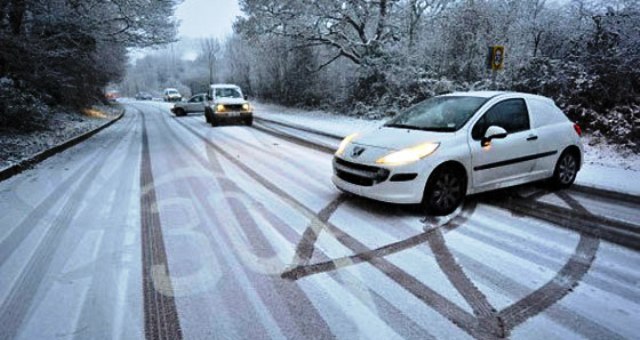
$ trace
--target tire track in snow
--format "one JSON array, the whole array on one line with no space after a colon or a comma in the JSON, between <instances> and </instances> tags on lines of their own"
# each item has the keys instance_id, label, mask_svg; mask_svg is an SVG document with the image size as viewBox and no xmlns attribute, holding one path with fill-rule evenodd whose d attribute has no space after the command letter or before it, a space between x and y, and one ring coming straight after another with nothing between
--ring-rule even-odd
<instances>
[{"instance_id":1,"label":"tire track in snow","mask_svg":"<svg viewBox=\"0 0 640 340\"><path fill-rule=\"evenodd\" d=\"M488 338L495 337L477 325L476 318L399 268L384 258L372 258L369 263L380 270L391 279L454 323L474 337ZM227 152L219 146L213 143L205 136L190 126L178 121L183 126L197 136L216 152L241 169L249 176L269 190L299 209L313 218L317 218L316 214L300 203L288 193L284 191ZM366 246L331 223L326 223L325 227L338 241L357 254L371 251Z\"/></svg>"},{"instance_id":2,"label":"tire track in snow","mask_svg":"<svg viewBox=\"0 0 640 340\"><path fill-rule=\"evenodd\" d=\"M127 222L127 218L129 206L137 197L131 196L134 181L121 177L139 172L139 162L135 162L141 156L141 144L134 131L130 133L130 144L125 150L126 156L106 182L110 183L117 182L115 187L105 186L95 197L104 197L112 193L112 204L108 209L108 216L105 216L105 222L113 223L104 228L104 234L99 245L96 257L97 259L90 271L91 282L81 307L76 328L85 327L89 335L99 338L106 338L113 337L117 334L125 334L123 328L115 326L124 320L115 320L114 316L124 317L129 310L118 310L118 308L126 308L126 305L117 305L118 297L127 293L119 290L128 288L118 284L123 272L130 272L129 268L124 267L127 250L121 251L123 247L127 249L135 245L125 245ZM141 126L139 109L135 111L135 126ZM77 275L72 272L64 275ZM129 280L136 280L130 276ZM113 265L114 261L118 265Z\"/></svg>"},{"instance_id":3,"label":"tire track in snow","mask_svg":"<svg viewBox=\"0 0 640 340\"><path fill-rule=\"evenodd\" d=\"M19 224L15 226L7 236L0 241L0 265L1 267L21 243L26 239L36 224L49 214L51 210L60 199L69 188L73 187L75 183L79 182L82 175L87 173L88 168L97 169L91 166L101 160L104 156L102 148L99 148L95 153L87 157L89 159L80 165L51 191L41 202L34 207L30 207L30 212ZM133 128L133 122L129 119L127 124L122 126L116 124L113 128L128 129L124 133ZM104 148L109 148L119 141L114 137ZM94 135L94 139L89 139L89 142L96 140ZM125 124L122 120L120 124ZM72 148L66 152L71 152ZM82 146L75 146L77 148Z\"/></svg>"},{"instance_id":4,"label":"tire track in snow","mask_svg":"<svg viewBox=\"0 0 640 340\"><path fill-rule=\"evenodd\" d=\"M514 327L545 310L568 294L581 280L591 266L598 248L599 239L580 233L581 239L572 257L558 273L554 279L513 305L499 312L497 327L490 326L487 334L487 327L480 325L480 329L471 327L470 335L485 337L506 336ZM212 144L203 136L191 128L187 127L193 133L200 136L204 141L208 143L224 156L237 165L249 175L273 191L270 187L279 189L241 162L236 160L219 147ZM476 310L481 305L482 314L487 314L487 308L488 302L482 303L483 294L477 295L477 289L472 285L461 285L459 281L456 286L466 299L475 300L469 295L475 295ZM349 238L347 234L342 233L338 230L331 230L339 241L350 248L349 243L357 244L357 240ZM582 208L576 201L566 201L574 210L585 213L586 209ZM441 264L441 268L449 275L453 275L451 269ZM459 271L462 278L470 283L464 272ZM469 332L469 328L462 328ZM291 137L282 137L289 140ZM299 140L297 144L303 144ZM346 239L348 243L344 243Z\"/></svg>"},{"instance_id":5,"label":"tire track in snow","mask_svg":"<svg viewBox=\"0 0 640 340\"><path fill-rule=\"evenodd\" d=\"M143 276L144 313L145 323L145 338L150 339L158 339L177 340L182 339L182 332L173 293L171 280L159 280L153 277L154 269L163 268L165 277L170 277L159 215L153 177L145 115L142 111L142 153L140 169L140 177L141 195L140 199L141 219L141 241Z\"/></svg>"},{"instance_id":6,"label":"tire track in snow","mask_svg":"<svg viewBox=\"0 0 640 340\"><path fill-rule=\"evenodd\" d=\"M0 306L0 339L14 339L26 317L35 297L36 293L47 273L58 246L82 203L88 194L86 190L95 179L94 175L105 163L111 154L117 149L113 146L123 142L114 136L107 145L110 147L106 154L99 153L93 166L89 168L81 167L77 173L78 177L72 177L78 181L76 189L61 208L47 230L27 263L13 283L12 287ZM9 239L15 242L21 242L29 233L21 229L28 229L37 222L44 209L50 209L54 204L49 202L37 207L35 211L18 226L17 235L24 236L20 239ZM16 249L19 244L9 248ZM27 226L26 222L33 223Z\"/></svg>"},{"instance_id":7,"label":"tire track in snow","mask_svg":"<svg viewBox=\"0 0 640 340\"><path fill-rule=\"evenodd\" d=\"M293 320L300 320L294 324L298 329L296 337L312 338L317 337L331 337L330 329L306 295L299 287L280 280L274 280L276 276L259 274L244 270L245 274L251 278L251 283L255 284L261 282L273 289L280 298L275 300L263 289L254 289L259 296L264 298L268 297L275 305L267 305L269 311L274 318L282 323ZM175 132L173 127L169 126L163 116L161 119L168 132L165 136L172 138L176 143L171 143L167 147L178 161L177 164L189 164L179 155L188 154L213 176L213 180L217 181L222 191L235 198L240 194L250 197L232 182L221 176L224 172L215 155L207 151L207 159L193 151ZM246 216L241 209L241 202L232 199L230 203L232 212L243 228L249 228L244 234L248 239L248 246L258 253L258 255L269 256L276 253L251 216ZM215 211L202 189L207 186L196 178L188 178L187 185L192 194L187 197L195 197L203 206L206 211ZM228 230L223 235L223 240L229 245L235 244L228 233L235 233ZM185 152L179 152L173 145L180 145ZM278 220L276 225L286 225L283 221ZM313 320L313 324L308 324L308 320ZM297 327L306 323L307 327Z\"/></svg>"}]
</instances>

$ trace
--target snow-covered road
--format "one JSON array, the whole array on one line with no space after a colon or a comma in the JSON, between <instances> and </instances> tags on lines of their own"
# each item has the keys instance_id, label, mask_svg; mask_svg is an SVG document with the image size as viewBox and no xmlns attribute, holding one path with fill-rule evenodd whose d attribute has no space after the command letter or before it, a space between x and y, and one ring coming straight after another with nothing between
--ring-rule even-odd
<instances>
[{"instance_id":1,"label":"snow-covered road","mask_svg":"<svg viewBox=\"0 0 640 340\"><path fill-rule=\"evenodd\" d=\"M640 252L605 241L580 228L578 217L605 220L638 233L638 205L571 191L550 194L532 186L471 199L452 216L436 219L423 216L416 208L378 203L341 194L330 184L332 154L246 126L209 127L201 115L174 118L163 103L129 102L126 116L107 130L13 178L0 183L0 333L0 338L178 338L193 339L216 338L373 338L458 339L471 338L636 338L640 311ZM526 210L526 206L554 205L565 218L544 218Z\"/></svg>"}]
</instances>

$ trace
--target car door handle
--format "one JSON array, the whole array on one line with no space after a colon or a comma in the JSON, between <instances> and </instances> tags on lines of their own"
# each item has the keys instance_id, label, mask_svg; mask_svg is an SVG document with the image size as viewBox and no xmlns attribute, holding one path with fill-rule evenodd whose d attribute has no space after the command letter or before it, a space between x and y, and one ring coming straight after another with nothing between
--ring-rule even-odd
<instances>
[{"instance_id":1,"label":"car door handle","mask_svg":"<svg viewBox=\"0 0 640 340\"><path fill-rule=\"evenodd\" d=\"M526 140L529 141L534 141L538 139L538 136L534 135L529 136Z\"/></svg>"}]
</instances>

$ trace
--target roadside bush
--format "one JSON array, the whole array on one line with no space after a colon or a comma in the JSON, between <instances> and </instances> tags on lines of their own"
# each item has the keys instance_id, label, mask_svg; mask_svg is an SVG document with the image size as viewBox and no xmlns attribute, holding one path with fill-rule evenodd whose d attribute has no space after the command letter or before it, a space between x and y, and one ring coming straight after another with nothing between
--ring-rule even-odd
<instances>
[{"instance_id":1,"label":"roadside bush","mask_svg":"<svg viewBox=\"0 0 640 340\"><path fill-rule=\"evenodd\" d=\"M32 129L47 118L46 116L49 111L48 106L35 94L23 89L17 88L13 80L5 77L0 79L0 127L4 127L22 129Z\"/></svg>"},{"instance_id":2,"label":"roadside bush","mask_svg":"<svg viewBox=\"0 0 640 340\"><path fill-rule=\"evenodd\" d=\"M569 61L561 61L544 58L539 58L533 60L518 71L513 84L513 90L538 94L553 98L564 111L570 119L580 124L589 133L599 133L605 136L611 141L637 150L640 140L638 124L640 119L640 103L637 98L631 95L617 101L623 104L613 105L606 98L612 90L605 87L603 82L605 78L593 74L582 64ZM606 81L611 82L607 77Z\"/></svg>"}]
</instances>

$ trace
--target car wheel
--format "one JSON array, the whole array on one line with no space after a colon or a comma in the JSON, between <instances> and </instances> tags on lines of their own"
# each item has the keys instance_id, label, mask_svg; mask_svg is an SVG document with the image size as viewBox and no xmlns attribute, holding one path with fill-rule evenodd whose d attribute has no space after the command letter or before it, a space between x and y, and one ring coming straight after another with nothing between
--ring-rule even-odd
<instances>
[{"instance_id":1,"label":"car wheel","mask_svg":"<svg viewBox=\"0 0 640 340\"><path fill-rule=\"evenodd\" d=\"M178 109L175 109L175 115L178 116L185 116L186 114L184 110L180 108L176 108Z\"/></svg>"},{"instance_id":2,"label":"car wheel","mask_svg":"<svg viewBox=\"0 0 640 340\"><path fill-rule=\"evenodd\" d=\"M211 117L210 110L206 109L205 108L205 112L204 114L206 122L210 124L211 122Z\"/></svg>"},{"instance_id":3,"label":"car wheel","mask_svg":"<svg viewBox=\"0 0 640 340\"><path fill-rule=\"evenodd\" d=\"M210 120L211 126L214 127L218 127L220 124L219 120L217 118L213 117Z\"/></svg>"},{"instance_id":4,"label":"car wheel","mask_svg":"<svg viewBox=\"0 0 640 340\"><path fill-rule=\"evenodd\" d=\"M253 120L253 118L251 117L246 119L245 119L244 123L246 124L244 125L251 126L252 126Z\"/></svg>"},{"instance_id":5,"label":"car wheel","mask_svg":"<svg viewBox=\"0 0 640 340\"><path fill-rule=\"evenodd\" d=\"M456 168L448 167L439 167L431 175L427 183L423 199L423 205L428 213L439 216L451 214L462 202L466 193L466 182L464 173Z\"/></svg>"},{"instance_id":6,"label":"car wheel","mask_svg":"<svg viewBox=\"0 0 640 340\"><path fill-rule=\"evenodd\" d=\"M573 151L567 150L562 153L555 167L554 173L551 181L554 187L559 188L567 188L572 185L576 178L579 167L579 162L578 157Z\"/></svg>"}]
</instances>

